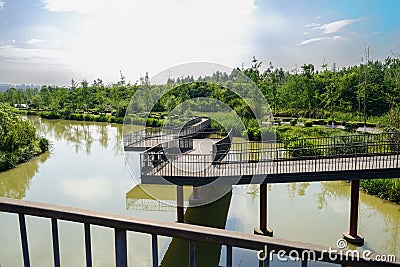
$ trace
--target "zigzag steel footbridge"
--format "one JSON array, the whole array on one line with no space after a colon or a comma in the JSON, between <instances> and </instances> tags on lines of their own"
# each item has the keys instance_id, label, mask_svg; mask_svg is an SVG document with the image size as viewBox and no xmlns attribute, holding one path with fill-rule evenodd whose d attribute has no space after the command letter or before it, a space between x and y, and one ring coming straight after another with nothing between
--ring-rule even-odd
<instances>
[{"instance_id":1,"label":"zigzag steel footbridge","mask_svg":"<svg viewBox=\"0 0 400 267\"><path fill-rule=\"evenodd\" d=\"M360 179L395 178L400 177L399 153L400 149L400 133L359 134L318 138L303 138L265 142L232 142L231 132L210 138L207 134L213 133L208 118L195 118L193 123L180 127L178 132L164 136L147 136L141 140L133 143L125 142L125 150L130 151L134 147L140 147L144 150L140 155L141 180L142 184L174 184L180 187L188 185L196 187L214 183L227 185L244 184L260 184L260 227L254 232L266 235L272 235L272 231L267 226L267 183L273 183L302 182L344 180L351 180L350 231L343 234L347 241L357 244L363 244L364 240L357 232L358 217L359 183ZM178 221L182 216L178 209ZM146 145L151 139L153 146ZM156 137L159 143L154 144Z\"/></svg>"}]
</instances>

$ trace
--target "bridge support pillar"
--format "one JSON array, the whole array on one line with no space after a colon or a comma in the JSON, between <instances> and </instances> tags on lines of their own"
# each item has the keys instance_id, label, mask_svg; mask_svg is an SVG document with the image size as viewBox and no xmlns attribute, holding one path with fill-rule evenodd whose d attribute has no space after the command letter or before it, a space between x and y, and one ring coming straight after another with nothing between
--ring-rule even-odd
<instances>
[{"instance_id":1,"label":"bridge support pillar","mask_svg":"<svg viewBox=\"0 0 400 267\"><path fill-rule=\"evenodd\" d=\"M260 226L254 229L254 234L261 235L269 236L273 237L273 230L268 227L267 224L267 193L268 191L267 184L260 184Z\"/></svg>"},{"instance_id":2,"label":"bridge support pillar","mask_svg":"<svg viewBox=\"0 0 400 267\"><path fill-rule=\"evenodd\" d=\"M177 186L177 222L180 223L184 223L184 202L183 197L184 199L183 192L183 186Z\"/></svg>"},{"instance_id":3,"label":"bridge support pillar","mask_svg":"<svg viewBox=\"0 0 400 267\"><path fill-rule=\"evenodd\" d=\"M359 198L359 189L360 181L358 180L352 180L351 185L351 193L350 214L350 223L349 232L347 232L343 233L343 238L349 243L362 246L364 243L364 238L360 235L357 233L358 221Z\"/></svg>"},{"instance_id":4,"label":"bridge support pillar","mask_svg":"<svg viewBox=\"0 0 400 267\"><path fill-rule=\"evenodd\" d=\"M202 197L200 196L199 192L199 188L194 186L193 187L193 193L189 200L189 204L192 206L196 206L202 204L203 200L204 201Z\"/></svg>"}]
</instances>

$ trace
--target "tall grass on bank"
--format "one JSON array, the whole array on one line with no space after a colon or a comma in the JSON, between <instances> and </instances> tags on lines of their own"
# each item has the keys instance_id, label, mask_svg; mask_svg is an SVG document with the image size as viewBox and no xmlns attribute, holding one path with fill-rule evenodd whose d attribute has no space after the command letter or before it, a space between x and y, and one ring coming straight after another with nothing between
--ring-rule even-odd
<instances>
[{"instance_id":1,"label":"tall grass on bank","mask_svg":"<svg viewBox=\"0 0 400 267\"><path fill-rule=\"evenodd\" d=\"M393 202L400 203L400 178L389 178L387 179L381 179L365 180L361 180L360 182L360 186L362 190L369 194L378 196L379 197Z\"/></svg>"}]
</instances>

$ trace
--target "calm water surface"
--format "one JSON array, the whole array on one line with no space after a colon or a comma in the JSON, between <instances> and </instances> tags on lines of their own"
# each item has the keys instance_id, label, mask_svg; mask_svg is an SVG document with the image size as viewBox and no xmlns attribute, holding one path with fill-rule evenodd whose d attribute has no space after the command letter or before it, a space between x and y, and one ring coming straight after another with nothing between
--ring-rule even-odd
<instances>
[{"instance_id":1,"label":"calm water surface","mask_svg":"<svg viewBox=\"0 0 400 267\"><path fill-rule=\"evenodd\" d=\"M50 121L34 117L30 117L41 135L46 136L52 143L51 151L30 162L23 164L12 170L0 173L0 196L15 198L157 219L169 221L176 221L175 210L166 204L174 202L174 187L167 190L156 187L147 189L164 200L164 204L153 200L135 184L125 163L121 142L122 126L98 123L54 120ZM269 217L268 222L276 237L284 238L335 247L336 241L348 227L350 187L346 182L323 182L321 183L306 183L274 184L269 186ZM258 212L259 194L257 185L234 186L231 193L212 205L201 208L189 208L185 215L185 221L250 233L258 223ZM375 197L360 193L360 207L359 230L367 240L363 248L382 254L393 254L400 257L400 206L386 202ZM50 220L46 219L27 217L27 224L32 266L53 266ZM0 267L23 266L17 215L0 213ZM84 266L83 226L75 223L59 222L61 260L62 266ZM92 237L94 266L114 266L114 243L113 230L92 226ZM149 235L128 233L128 253L130 266L151 266L151 244ZM185 266L186 244L170 238L159 238L159 255L162 266ZM208 255L208 261L200 264L206 266L225 265L225 248L205 246L203 253ZM256 252L234 249L234 266L257 266ZM288 264L274 260L270 266L298 266L299 263ZM185 200L189 198L192 189L185 188ZM317 263L312 263L308 266L324 266ZM132 171L138 173L138 168Z\"/></svg>"}]
</instances>

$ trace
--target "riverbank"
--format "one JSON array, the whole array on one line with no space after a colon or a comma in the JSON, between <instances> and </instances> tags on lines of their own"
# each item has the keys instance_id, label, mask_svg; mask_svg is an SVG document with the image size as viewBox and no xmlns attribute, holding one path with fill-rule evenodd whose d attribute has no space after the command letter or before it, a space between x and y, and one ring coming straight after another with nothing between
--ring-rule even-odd
<instances>
[{"instance_id":1,"label":"riverbank","mask_svg":"<svg viewBox=\"0 0 400 267\"><path fill-rule=\"evenodd\" d=\"M36 129L29 121L24 119L18 114L18 110L15 109L6 104L0 103L0 137L1 135L0 144L0 172L14 167L20 163L26 162L39 155L49 150L49 143L47 139L36 136Z\"/></svg>"}]
</instances>

